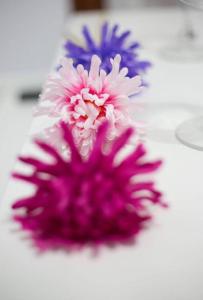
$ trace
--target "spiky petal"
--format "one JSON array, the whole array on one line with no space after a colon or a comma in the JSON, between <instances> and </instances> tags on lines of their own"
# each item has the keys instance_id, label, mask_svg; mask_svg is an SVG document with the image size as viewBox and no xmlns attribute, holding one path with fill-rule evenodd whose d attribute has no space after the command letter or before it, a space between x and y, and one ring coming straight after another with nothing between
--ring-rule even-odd
<instances>
[{"instance_id":1,"label":"spiky petal","mask_svg":"<svg viewBox=\"0 0 203 300\"><path fill-rule=\"evenodd\" d=\"M48 163L31 157L20 157L21 161L32 166L34 170L31 175L26 175L15 173L14 177L25 181L35 186L36 190L34 194L13 204L13 209L23 209L24 213L16 214L14 219L21 224L23 229L30 231L32 239L37 247L42 250L53 248L63 248L68 249L85 245L115 244L132 241L151 218L147 208L151 204L163 205L161 193L156 189L153 181L139 179L140 175L152 173L159 168L161 161L145 162L146 151L143 145L136 146L134 150L118 162L118 155L133 133L133 129L129 128L113 141L110 149L103 151L106 145L106 140L108 125L105 121L99 128L93 148L87 160L82 157L75 144L71 131L63 122L60 126L64 141L70 149L70 157L64 157L53 147L41 141L35 142L53 161Z\"/></svg>"},{"instance_id":2,"label":"spiky petal","mask_svg":"<svg viewBox=\"0 0 203 300\"><path fill-rule=\"evenodd\" d=\"M91 59L92 55L96 54L101 58L102 62L102 67L108 74L111 70L110 58L114 58L119 53L122 57L121 68L128 67L128 76L133 77L139 74L145 73L151 65L150 61L145 60L141 60L138 55L138 49L140 48L140 44L136 41L129 44L128 39L131 33L130 31L126 31L122 33L118 34L119 26L115 25L111 28L106 21L101 27L100 40L98 44L94 41L91 35L87 26L84 26L82 32L85 41L85 45L83 47L77 44L70 40L65 43L66 56L73 59L75 67L79 64L83 65L85 69L89 70L91 65Z\"/></svg>"}]
</instances>

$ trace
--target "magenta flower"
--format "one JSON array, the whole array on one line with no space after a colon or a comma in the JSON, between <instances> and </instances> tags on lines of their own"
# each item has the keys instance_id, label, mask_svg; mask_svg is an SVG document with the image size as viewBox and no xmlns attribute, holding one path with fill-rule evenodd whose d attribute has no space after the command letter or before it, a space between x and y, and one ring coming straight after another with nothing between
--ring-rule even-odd
<instances>
[{"instance_id":1,"label":"magenta flower","mask_svg":"<svg viewBox=\"0 0 203 300\"><path fill-rule=\"evenodd\" d=\"M140 175L151 173L159 168L161 161L149 162L144 162L144 157L146 153L142 144L136 146L134 150L122 160L118 158L118 152L123 149L133 132L132 127L126 130L114 140L110 148L103 151L106 145L106 139L108 124L105 122L99 127L93 149L85 161L75 145L71 131L65 124L61 122L61 131L65 142L70 149L69 159L64 157L53 147L41 141L36 141L37 145L54 160L51 164L31 157L19 157L21 161L32 166L34 170L31 175L26 175L15 173L14 177L32 184L36 187L35 193L28 198L22 199L13 204L13 209L23 209L24 213L14 215L14 219L21 224L23 229L30 232L36 246L41 250L61 248L69 249L86 245L93 245L123 243L132 241L152 217L147 208L150 203L162 205L161 194L154 186L154 181L142 180Z\"/></svg>"},{"instance_id":2,"label":"magenta flower","mask_svg":"<svg viewBox=\"0 0 203 300\"><path fill-rule=\"evenodd\" d=\"M47 130L49 141L53 142L59 136L58 131L58 122L63 121L71 128L77 145L84 156L87 156L92 147L96 134L98 126L105 120L109 121L111 125L107 138L109 141L118 136L121 131L130 124L129 109L129 96L139 92L140 90L141 80L139 76L131 78L127 77L128 69L124 68L120 69L121 58L118 54L111 62L112 68L108 76L105 71L100 68L101 62L100 58L94 54L91 61L90 71L85 70L83 66L79 65L75 68L71 59L63 58L61 62L61 67L58 72L54 73L48 80L41 98L39 111L48 115L55 119L53 126ZM55 145L60 144L56 140Z\"/></svg>"}]
</instances>

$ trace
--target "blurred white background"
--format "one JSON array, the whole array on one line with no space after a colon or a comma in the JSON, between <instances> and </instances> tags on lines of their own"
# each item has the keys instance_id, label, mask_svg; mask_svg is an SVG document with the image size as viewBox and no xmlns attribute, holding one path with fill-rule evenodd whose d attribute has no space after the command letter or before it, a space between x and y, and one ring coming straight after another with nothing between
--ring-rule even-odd
<instances>
[{"instance_id":1,"label":"blurred white background","mask_svg":"<svg viewBox=\"0 0 203 300\"><path fill-rule=\"evenodd\" d=\"M157 5L157 6L160 5L164 6L173 5L177 3L177 0L125 0L127 1L119 0L107 0L108 6L111 8L126 8L126 6L130 8L148 6L146 7L151 7Z\"/></svg>"},{"instance_id":2,"label":"blurred white background","mask_svg":"<svg viewBox=\"0 0 203 300\"><path fill-rule=\"evenodd\" d=\"M23 143L28 133L32 118L32 109L35 102L31 101L25 102L20 101L18 96L23 90L30 89L40 88L43 83L45 77L48 73L57 51L66 14L67 14L68 6L65 0L20 0L16 1L10 0L0 0L0 137L1 141L0 146L0 162L1 166L0 177L0 198L4 190L17 153L19 153Z\"/></svg>"},{"instance_id":3,"label":"blurred white background","mask_svg":"<svg viewBox=\"0 0 203 300\"><path fill-rule=\"evenodd\" d=\"M53 59L61 32L65 17L67 8L64 0L21 0L17 1L9 0L0 0L0 30L1 44L0 49L1 53L0 58L0 72L14 72L47 71L50 67L50 63Z\"/></svg>"}]
</instances>

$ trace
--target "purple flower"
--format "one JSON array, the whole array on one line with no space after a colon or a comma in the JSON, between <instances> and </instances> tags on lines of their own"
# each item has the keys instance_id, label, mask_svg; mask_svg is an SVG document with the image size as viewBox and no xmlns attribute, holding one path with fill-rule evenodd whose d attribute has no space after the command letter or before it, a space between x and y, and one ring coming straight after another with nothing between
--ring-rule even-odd
<instances>
[{"instance_id":1,"label":"purple flower","mask_svg":"<svg viewBox=\"0 0 203 300\"><path fill-rule=\"evenodd\" d=\"M144 157L146 153L142 144L138 145L134 150L121 161L117 159L118 152L123 149L133 132L133 128L129 128L116 138L109 149L102 150L106 146L105 142L109 123L105 122L99 127L94 147L88 158L84 161L75 145L71 131L65 124L61 122L61 130L64 141L68 144L70 149L69 158L59 154L55 148L41 141L35 143L54 160L50 163L30 157L19 157L21 161L32 166L34 169L31 175L25 175L15 172L14 177L32 184L36 187L34 194L13 204L13 209L23 209L25 213L15 214L14 219L21 224L23 229L30 232L36 246L41 250L61 248L68 249L82 246L86 244L96 246L102 244L111 244L133 241L134 238L151 218L150 214L147 208L150 203L164 205L161 199L161 194L155 187L153 181L145 180L140 181L140 175L151 173L159 168L161 161L149 162L144 162Z\"/></svg>"},{"instance_id":2,"label":"purple flower","mask_svg":"<svg viewBox=\"0 0 203 300\"><path fill-rule=\"evenodd\" d=\"M66 56L73 59L75 66L79 64L83 65L85 69L89 70L91 62L92 55L96 54L101 58L102 62L101 68L105 70L108 74L111 70L110 58L114 58L116 54L120 54L122 58L121 64L120 68L127 67L128 69L128 76L131 77L145 73L152 64L148 61L140 60L137 51L140 47L140 45L137 41L129 44L127 40L131 33L130 31L126 31L118 35L118 25L114 25L111 30L109 27L109 25L106 21L103 25L101 29L101 36L99 44L97 45L91 36L87 26L84 26L82 31L85 41L86 45L82 47L69 40L66 42L65 46L66 52L67 50Z\"/></svg>"}]
</instances>

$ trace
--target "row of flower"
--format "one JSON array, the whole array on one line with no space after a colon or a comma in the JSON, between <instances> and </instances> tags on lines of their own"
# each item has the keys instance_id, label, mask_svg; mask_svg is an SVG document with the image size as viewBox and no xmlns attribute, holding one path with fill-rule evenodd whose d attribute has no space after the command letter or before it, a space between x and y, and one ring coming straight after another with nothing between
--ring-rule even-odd
<instances>
[{"instance_id":1,"label":"row of flower","mask_svg":"<svg viewBox=\"0 0 203 300\"><path fill-rule=\"evenodd\" d=\"M14 219L20 223L23 229L30 231L34 243L42 250L53 248L77 248L87 244L91 245L110 244L133 241L137 234L145 227L151 216L148 210L149 203L163 205L162 195L155 187L155 183L147 178L140 180L140 175L153 172L159 168L161 161L146 162L144 158L146 152L145 147L141 144L136 145L129 154L124 155L124 159L119 159L119 153L134 135L133 122L129 115L131 96L140 92L143 84L140 76L147 70L150 65L149 61L141 61L137 53L139 42L128 43L129 30L119 34L117 24L110 29L106 22L102 27L100 41L96 44L85 25L82 30L85 40L85 46L80 46L68 40L65 45L66 57L62 58L58 67L50 76L47 81L41 97L38 109L38 114L44 114L54 119L54 125L46 129L43 139L36 141L37 145L53 160L49 163L32 157L20 157L21 161L32 166L33 170L31 175L15 173L14 177L30 183L36 187L34 194L13 204L13 209L23 209L23 214L15 214Z\"/></svg>"}]
</instances>

